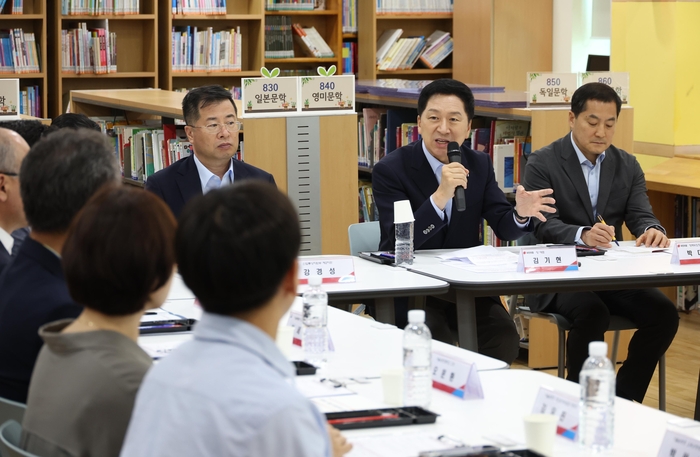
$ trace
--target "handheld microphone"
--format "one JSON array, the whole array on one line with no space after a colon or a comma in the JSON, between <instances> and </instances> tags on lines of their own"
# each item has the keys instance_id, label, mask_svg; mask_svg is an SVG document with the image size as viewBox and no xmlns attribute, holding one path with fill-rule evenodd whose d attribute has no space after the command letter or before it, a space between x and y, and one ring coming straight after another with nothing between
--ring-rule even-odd
<instances>
[{"instance_id":1,"label":"handheld microphone","mask_svg":"<svg viewBox=\"0 0 700 457\"><path fill-rule=\"evenodd\" d=\"M457 186L455 189L454 202L457 211L463 211L466 209L465 188L461 186ZM461 162L461 158L460 147L457 142L450 142L448 145L448 149L447 153L448 157L448 161L451 163L456 162Z\"/></svg>"}]
</instances>

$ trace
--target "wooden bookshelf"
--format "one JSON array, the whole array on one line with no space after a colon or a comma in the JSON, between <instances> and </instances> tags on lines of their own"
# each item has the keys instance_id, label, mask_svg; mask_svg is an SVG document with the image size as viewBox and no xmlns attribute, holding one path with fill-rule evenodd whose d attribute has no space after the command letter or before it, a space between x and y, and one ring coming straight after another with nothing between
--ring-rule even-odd
<instances>
[{"instance_id":1,"label":"wooden bookshelf","mask_svg":"<svg viewBox=\"0 0 700 457\"><path fill-rule=\"evenodd\" d=\"M158 67L157 63L158 47L158 0L140 0L140 10L138 14L126 15L61 15L62 0L48 0L49 20L48 32L51 39L51 45L48 50L50 87L49 108L50 115L54 117L66 111L70 90L119 89L157 87L158 81ZM88 29L94 21L109 20L109 31L117 34L117 72L104 74L76 74L62 71L61 50L61 30L71 28L79 22L87 22Z\"/></svg>"},{"instance_id":2,"label":"wooden bookshelf","mask_svg":"<svg viewBox=\"0 0 700 457\"><path fill-rule=\"evenodd\" d=\"M24 0L23 9L23 14L10 14L11 2L7 2L0 16L0 29L22 28L25 33L34 33L40 60L40 73L0 73L0 78L20 78L20 90L24 90L28 86L39 86L41 113L42 118L48 116L47 54L47 9L45 0Z\"/></svg>"}]
</instances>

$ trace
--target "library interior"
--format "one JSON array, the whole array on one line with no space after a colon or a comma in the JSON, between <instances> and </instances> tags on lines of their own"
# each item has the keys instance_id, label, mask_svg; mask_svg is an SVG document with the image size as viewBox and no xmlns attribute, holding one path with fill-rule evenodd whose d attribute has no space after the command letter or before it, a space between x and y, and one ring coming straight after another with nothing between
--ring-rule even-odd
<instances>
[{"instance_id":1,"label":"library interior","mask_svg":"<svg viewBox=\"0 0 700 457\"><path fill-rule=\"evenodd\" d=\"M700 91L694 90L700 74L700 1L675 0L0 0L0 456L133 455L320 455L332 456L587 455L592 441L609 434L608 455L699 455L700 441L700 283ZM617 380L606 381L618 396L593 406L586 365L590 341L604 339ZM408 347L419 328L429 329L425 373L415 371L421 349ZM554 433L530 425L537 412L556 417ZM293 238L298 245L291 267L277 246ZM402 257L400 228L410 222L408 260ZM606 407L610 417L604 428L589 410ZM188 420L165 420L195 402ZM321 325L321 356L308 351ZM82 338L103 329L124 337ZM96 153L91 168L80 160L89 147ZM289 201L299 223L284 223ZM262 180L274 184L280 193L251 184ZM427 381L427 400L412 395ZM565 264L571 268L541 267L542 260ZM154 403L160 398L173 406L159 411ZM262 199L246 207L242 195ZM266 233L276 241L254 244ZM104 207L104 220L89 216ZM331 306L313 307L319 296Z\"/></svg>"}]
</instances>

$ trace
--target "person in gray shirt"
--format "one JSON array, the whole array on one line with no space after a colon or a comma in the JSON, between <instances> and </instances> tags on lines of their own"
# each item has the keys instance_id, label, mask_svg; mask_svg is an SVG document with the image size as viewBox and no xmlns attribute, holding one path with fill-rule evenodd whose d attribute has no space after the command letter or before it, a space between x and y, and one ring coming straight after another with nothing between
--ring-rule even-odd
<instances>
[{"instance_id":1,"label":"person in gray shirt","mask_svg":"<svg viewBox=\"0 0 700 457\"><path fill-rule=\"evenodd\" d=\"M278 323L296 298L298 258L301 237L298 216L290 200L270 183L249 179L193 198L181 213L176 240L176 253L180 275L198 299L205 313L194 328L194 339L178 347L148 373L139 392L121 455L125 457L168 457L173 456L226 457L317 457L342 456L352 448L337 430L329 427L324 417L294 386L295 369L275 345Z\"/></svg>"},{"instance_id":2,"label":"person in gray shirt","mask_svg":"<svg viewBox=\"0 0 700 457\"><path fill-rule=\"evenodd\" d=\"M63 269L70 294L84 309L76 319L65 319L43 325L38 332L45 343L40 352L31 378L26 412L24 416L21 446L31 453L44 457L91 456L110 457L119 456L138 388L145 374L152 364L151 358L136 344L140 319L145 310L160 306L166 299L174 272L174 242L176 223L168 207L156 196L133 188L106 186L88 202L70 228L62 256Z\"/></svg>"}]
</instances>

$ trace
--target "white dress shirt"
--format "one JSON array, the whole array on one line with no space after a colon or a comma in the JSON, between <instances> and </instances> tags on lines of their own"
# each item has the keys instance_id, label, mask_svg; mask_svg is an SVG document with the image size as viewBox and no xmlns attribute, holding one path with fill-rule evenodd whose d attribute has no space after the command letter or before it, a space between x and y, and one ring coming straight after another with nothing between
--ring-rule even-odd
<instances>
[{"instance_id":1,"label":"white dress shirt","mask_svg":"<svg viewBox=\"0 0 700 457\"><path fill-rule=\"evenodd\" d=\"M195 163L197 168L203 194L205 194L212 190L220 188L220 187L232 184L234 180L233 163L233 159L231 159L228 171L224 174L223 178L220 178L203 165L196 155L197 154L193 154Z\"/></svg>"},{"instance_id":2,"label":"white dress shirt","mask_svg":"<svg viewBox=\"0 0 700 457\"><path fill-rule=\"evenodd\" d=\"M0 228L0 244L6 249L9 254L12 254L12 250L14 245L14 238L7 232L1 227Z\"/></svg>"}]
</instances>

